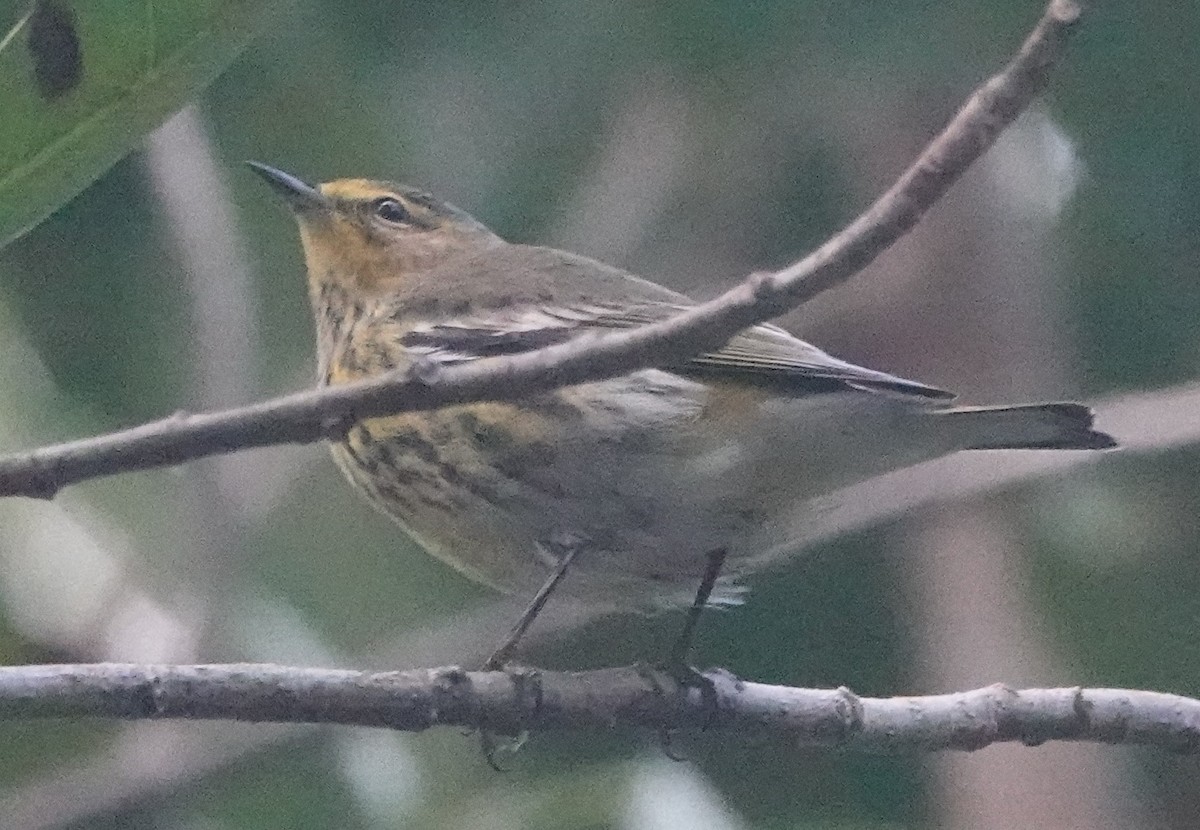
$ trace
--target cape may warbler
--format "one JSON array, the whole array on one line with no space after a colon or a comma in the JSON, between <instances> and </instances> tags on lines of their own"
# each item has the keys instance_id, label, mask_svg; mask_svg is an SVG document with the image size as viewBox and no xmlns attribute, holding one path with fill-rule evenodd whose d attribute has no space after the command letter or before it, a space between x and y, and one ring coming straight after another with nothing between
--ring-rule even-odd
<instances>
[{"instance_id":1,"label":"cape may warbler","mask_svg":"<svg viewBox=\"0 0 1200 830\"><path fill-rule=\"evenodd\" d=\"M432 554L474 579L505 591L533 591L571 550L574 560L560 590L630 610L687 604L719 550L728 566L713 598L734 599L736 577L788 549L812 499L859 480L960 450L1021 448L1096 449L1114 446L1113 438L1092 429L1092 413L1081 404L1059 403L987 408L951 408L951 393L839 360L775 326L758 325L731 339L725 347L681 364L561 389L511 402L486 402L363 420L332 451L350 482ZM282 171L251 164L287 201L299 222L317 331L320 383L337 384L411 366L417 360L452 364L529 351L591 333L638 326L673 316L693 303L688 297L591 259L558 250L507 243L466 213L414 188L383 181L339 180L313 187Z\"/></svg>"}]
</instances>

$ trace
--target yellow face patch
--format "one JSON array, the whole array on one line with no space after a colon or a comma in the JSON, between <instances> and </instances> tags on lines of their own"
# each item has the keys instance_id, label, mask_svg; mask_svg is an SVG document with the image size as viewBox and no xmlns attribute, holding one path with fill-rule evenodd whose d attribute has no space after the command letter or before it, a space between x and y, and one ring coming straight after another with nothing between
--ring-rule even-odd
<instances>
[{"instance_id":1,"label":"yellow face patch","mask_svg":"<svg viewBox=\"0 0 1200 830\"><path fill-rule=\"evenodd\" d=\"M301 221L301 241L305 251L310 279L318 284L328 282L338 284L348 289L355 288L369 290L400 274L403 263L401 258L377 245L367 244L362 224L347 217L336 214L317 221Z\"/></svg>"}]
</instances>

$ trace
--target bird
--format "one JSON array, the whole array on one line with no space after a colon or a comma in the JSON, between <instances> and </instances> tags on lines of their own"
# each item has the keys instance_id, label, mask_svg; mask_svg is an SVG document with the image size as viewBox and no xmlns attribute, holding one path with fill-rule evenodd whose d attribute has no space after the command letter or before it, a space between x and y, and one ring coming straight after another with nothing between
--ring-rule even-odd
<instances>
[{"instance_id":1,"label":"bird","mask_svg":"<svg viewBox=\"0 0 1200 830\"><path fill-rule=\"evenodd\" d=\"M1068 402L979 407L955 406L950 391L837 359L774 324L749 327L714 350L683 361L511 400L476 402L360 420L332 448L333 457L352 485L429 553L476 581L506 593L538 594L486 667L504 664L550 594L617 612L690 609L675 652L683 660L701 607L742 602L747 576L797 548L796 532L816 499L881 474L960 451L1024 449L1099 450L1117 446L1113 437L1095 428L1089 407ZM466 212L417 188L383 180L349 178L313 185L264 163L248 163L287 203L298 222L316 334L319 385L336 385L418 367L484 363L597 333L624 330L668 319L696 305L688 296L594 259L556 249L507 242Z\"/></svg>"}]
</instances>

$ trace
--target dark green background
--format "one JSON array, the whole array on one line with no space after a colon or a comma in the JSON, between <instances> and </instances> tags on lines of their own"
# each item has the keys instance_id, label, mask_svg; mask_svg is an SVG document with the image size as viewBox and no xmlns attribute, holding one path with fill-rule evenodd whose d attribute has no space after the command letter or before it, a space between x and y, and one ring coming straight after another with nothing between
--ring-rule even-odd
<instances>
[{"instance_id":1,"label":"dark green background","mask_svg":"<svg viewBox=\"0 0 1200 830\"><path fill-rule=\"evenodd\" d=\"M254 334L243 372L254 399L301 387L312 377L311 331L293 223L239 162L252 157L316 180L359 174L418 183L469 210L508 239L566 245L705 296L754 269L785 265L854 216L943 124L974 85L1005 61L1041 11L1038 2L569 2L299 2L278 11L262 36L196 102L228 186L253 283L233 300L251 306ZM1096 3L1021 140L1053 123L1076 167L1070 199L1048 210L1008 207L984 163L911 239L829 301L824 298L788 322L849 358L960 389L971 402L1037 396L1096 398L1184 383L1196 375L1200 328L1200 98L1195 89L1200 5ZM694 761L675 767L640 736L536 736L500 776L483 763L474 740L450 730L414 737L330 729L291 739L80 819L79 827L695 827L681 803L716 827L922 827L947 822L946 768L964 756L879 758L706 736L681 741ZM284 470L293 483L263 512L226 511L241 495L212 496L211 465L97 481L74 488L56 509L23 503L3 504L0 654L6 662L142 658L113 648L104 611L48 631L30 624L26 604L102 578L69 537L52 543L68 564L37 582L29 515L52 526L65 515L101 535L121 573L107 602L114 615L132 591L186 620L180 597L208 597L198 659L341 661L452 623L493 598L418 552L350 493L318 447L249 453L244 466ZM135 152L0 256L0 430L12 449L117 428L198 404L196 308L143 152ZM1086 470L970 505L999 519L1019 547L1025 612L1054 648L1057 682L1200 693L1200 486L1194 449L1112 456ZM923 516L853 535L759 579L747 606L704 621L702 660L772 683L844 685L872 696L953 689L930 686L911 586L928 577L905 563ZM0 782L12 795L103 755L120 730L112 724L24 723L0 727ZM1196 761L1113 747L1122 808L1151 826L1195 826ZM554 665L592 665L655 653L679 619L603 621L539 650ZM418 664L447 662L486 648L495 627L423 652ZM642 824L630 810L640 780L675 823ZM1040 169L1031 142L1005 149L1020 168ZM719 816L683 786L705 787L736 819ZM1055 350L1025 349L1023 320ZM19 4L0 5L0 29L19 16ZM189 741L218 727L183 726Z\"/></svg>"}]
</instances>

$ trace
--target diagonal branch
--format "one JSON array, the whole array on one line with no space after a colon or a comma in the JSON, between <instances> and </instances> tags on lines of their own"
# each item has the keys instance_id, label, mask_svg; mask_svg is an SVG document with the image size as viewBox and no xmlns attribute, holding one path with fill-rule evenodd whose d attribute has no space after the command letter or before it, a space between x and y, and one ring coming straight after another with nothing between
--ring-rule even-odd
<instances>
[{"instance_id":1,"label":"diagonal branch","mask_svg":"<svg viewBox=\"0 0 1200 830\"><path fill-rule=\"evenodd\" d=\"M293 395L233 410L195 415L183 413L131 429L0 458L0 495L50 497L67 484L120 472L166 466L243 448L341 438L358 419L482 400L515 399L561 386L612 377L642 368L669 364L718 347L739 330L782 314L852 277L906 233L1046 85L1081 12L1075 0L1053 0L1011 63L980 87L920 156L866 212L808 256L779 272L753 275L718 298L667 321L622 333L584 338L528 354L483 361L432 372L394 373L372 380Z\"/></svg>"},{"instance_id":2,"label":"diagonal branch","mask_svg":"<svg viewBox=\"0 0 1200 830\"><path fill-rule=\"evenodd\" d=\"M256 664L147 666L126 663L0 667L0 717L10 719L42 717L102 717L136 719L196 719L355 725L419 731L438 726L470 727L514 735L525 730L668 729L693 728L744 736L752 734L776 736L795 743L880 752L950 749L974 750L1002 741L1036 745L1052 740L1152 746L1182 753L1200 753L1200 699L1138 690L1065 688L1015 690L999 684L968 692L917 697L863 698L846 689L803 689L742 681L718 669L707 673L714 695L632 667L570 673L516 669L504 672L467 672L457 667L377 673Z\"/></svg>"}]
</instances>

